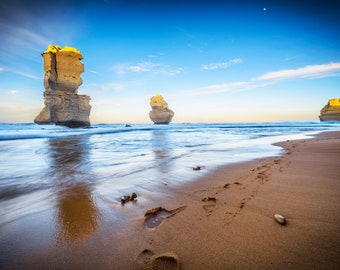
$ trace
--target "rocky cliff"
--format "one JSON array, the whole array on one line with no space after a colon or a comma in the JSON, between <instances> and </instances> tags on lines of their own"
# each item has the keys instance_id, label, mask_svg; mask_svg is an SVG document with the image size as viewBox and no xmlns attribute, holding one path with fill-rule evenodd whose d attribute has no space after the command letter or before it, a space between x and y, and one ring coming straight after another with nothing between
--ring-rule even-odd
<instances>
[{"instance_id":1,"label":"rocky cliff","mask_svg":"<svg viewBox=\"0 0 340 270\"><path fill-rule=\"evenodd\" d=\"M160 94L156 94L155 96L151 97L150 101L150 105L153 109L149 112L149 116L152 121L156 124L169 124L174 116L174 112L170 109L169 110L168 105L166 102Z\"/></svg>"},{"instance_id":2,"label":"rocky cliff","mask_svg":"<svg viewBox=\"0 0 340 270\"><path fill-rule=\"evenodd\" d=\"M45 73L44 80L44 102L45 106L40 113L35 119L34 122L38 124L49 124L54 123L58 125L64 125L70 127L90 126L89 118L91 107L89 103L91 97L84 95L78 95L78 88L82 83L81 74L84 70L84 65L80 62L83 58L80 52L76 49L67 46L62 49L61 47L57 46L49 45L48 49L42 54L44 61L44 69Z\"/></svg>"},{"instance_id":3,"label":"rocky cliff","mask_svg":"<svg viewBox=\"0 0 340 270\"><path fill-rule=\"evenodd\" d=\"M326 105L321 109L319 119L320 117L320 121L340 121L340 98L336 98L334 99L330 99Z\"/></svg>"}]
</instances>

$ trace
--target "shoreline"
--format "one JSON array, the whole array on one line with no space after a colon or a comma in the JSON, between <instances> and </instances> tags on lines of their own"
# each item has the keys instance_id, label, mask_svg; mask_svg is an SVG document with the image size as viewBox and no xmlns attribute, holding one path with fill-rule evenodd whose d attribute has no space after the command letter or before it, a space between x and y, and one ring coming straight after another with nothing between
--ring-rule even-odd
<instances>
[{"instance_id":1,"label":"shoreline","mask_svg":"<svg viewBox=\"0 0 340 270\"><path fill-rule=\"evenodd\" d=\"M309 139L280 142L275 144L284 148L286 153L278 156L224 166L180 187L168 183L164 188L164 196L157 197L157 201L143 198L143 194L135 203L127 202L123 208L119 205L112 206L122 212L126 211L134 217L126 223L107 218L110 213L104 213L103 222L94 234L72 241L61 241L56 245L51 244L49 248L43 251L33 250L19 258L9 258L8 263L15 269L83 269L87 268L104 269L151 269L152 264L165 265L170 269L188 269L336 269L340 264L338 256L340 252L340 169L338 165L340 160L340 131L323 132ZM288 222L284 227L273 220L276 213L283 215ZM163 207L155 211L156 216L146 222L144 215L147 211L157 207Z\"/></svg>"},{"instance_id":2,"label":"shoreline","mask_svg":"<svg viewBox=\"0 0 340 270\"><path fill-rule=\"evenodd\" d=\"M284 155L224 166L203 176L195 181L175 189L168 188L171 196L152 204L152 208L160 206L170 211L182 208L180 212L165 218L159 226L151 229L144 226L144 218L138 218L137 223L141 231L134 236L141 245L138 254L134 253L135 263L134 267L147 269L154 254L172 253L178 256L182 269L292 269L311 268L309 269L334 268L340 265L338 257L340 250L340 230L338 224L340 224L340 183L336 183L340 175L340 168L336 168L340 158L340 132L325 132L308 139L281 142L276 144L286 149ZM274 221L274 216L277 212L287 218L287 223L284 227ZM130 249L128 244L125 251ZM143 237L139 237L140 232Z\"/></svg>"}]
</instances>

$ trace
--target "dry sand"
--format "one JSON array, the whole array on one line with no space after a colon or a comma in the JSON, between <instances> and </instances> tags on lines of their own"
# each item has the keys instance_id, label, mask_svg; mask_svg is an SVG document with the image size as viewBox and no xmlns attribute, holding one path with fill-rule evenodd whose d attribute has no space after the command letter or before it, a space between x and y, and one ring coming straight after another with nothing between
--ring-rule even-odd
<instances>
[{"instance_id":1,"label":"dry sand","mask_svg":"<svg viewBox=\"0 0 340 270\"><path fill-rule=\"evenodd\" d=\"M165 186L165 196L156 201L147 201L139 200L135 203L129 202L124 206L126 211L134 211L135 217L130 223L112 226L108 224L97 232L95 236L75 243L61 244L56 248L46 250L46 254L36 254L18 264L17 268L34 269L150 269L207 269L340 269L340 132L330 132L319 135L313 139L285 142L278 144L287 150L283 156L264 159L223 167L181 188ZM287 221L286 225L281 225L274 220L275 213L283 215ZM162 207L149 212L148 219L146 223L144 215L148 209Z\"/></svg>"},{"instance_id":2,"label":"dry sand","mask_svg":"<svg viewBox=\"0 0 340 270\"><path fill-rule=\"evenodd\" d=\"M177 191L172 191L174 196L171 202L162 202L163 207L170 209L186 205L184 210L169 218L153 230L143 232L146 239L145 248L155 253L173 252L178 256L183 269L340 269L340 131L321 134L315 139L286 142L278 144L286 149L286 154L281 157L271 158L225 167ZM273 217L277 212L288 220L285 226L278 224Z\"/></svg>"}]
</instances>

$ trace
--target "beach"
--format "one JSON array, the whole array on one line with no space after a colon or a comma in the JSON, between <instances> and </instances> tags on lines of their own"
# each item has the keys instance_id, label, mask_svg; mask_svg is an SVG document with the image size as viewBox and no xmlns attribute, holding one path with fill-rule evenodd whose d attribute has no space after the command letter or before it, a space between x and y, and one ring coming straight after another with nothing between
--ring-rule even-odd
<instances>
[{"instance_id":1,"label":"beach","mask_svg":"<svg viewBox=\"0 0 340 270\"><path fill-rule=\"evenodd\" d=\"M337 269L340 264L340 214L340 131L322 133L311 139L285 141L277 144L285 149L283 155L223 166L179 187L168 182L155 195L151 195L146 199L141 196L122 205L118 202L107 202L110 208L125 214L126 218L121 220L110 217L110 212L101 210L99 215L85 196L73 202L73 210L64 211L60 219L67 220L59 230L59 236L41 239L41 247L24 240L29 237L38 238L44 235L43 231L28 236L21 233L10 235L19 227L2 229L2 234L8 233L11 244L2 239L2 269L154 269L226 269ZM76 214L78 221L78 228L72 226L66 216L82 211L87 214L97 216L100 224L96 224L93 219ZM274 214L285 216L286 224L282 225L275 221ZM66 199L59 207L66 209L69 203ZM55 237L57 243L52 242Z\"/></svg>"},{"instance_id":2,"label":"beach","mask_svg":"<svg viewBox=\"0 0 340 270\"><path fill-rule=\"evenodd\" d=\"M0 270L149 270L340 269L340 37L340 1L227 1L86 0L82 1L0 0Z\"/></svg>"},{"instance_id":3,"label":"beach","mask_svg":"<svg viewBox=\"0 0 340 270\"><path fill-rule=\"evenodd\" d=\"M178 255L182 264L182 269L337 269L340 264L339 254L340 250L340 206L340 184L339 180L340 172L339 162L340 158L340 132L323 134L314 139L279 143L286 149L286 154L281 157L270 158L248 163L224 167L195 183L184 188L175 194L172 201L161 203L170 208L186 205L186 209L167 220L155 230L145 233L149 243L144 247L157 253L172 251ZM288 222L285 226L278 224L273 217L276 213L282 214Z\"/></svg>"}]
</instances>

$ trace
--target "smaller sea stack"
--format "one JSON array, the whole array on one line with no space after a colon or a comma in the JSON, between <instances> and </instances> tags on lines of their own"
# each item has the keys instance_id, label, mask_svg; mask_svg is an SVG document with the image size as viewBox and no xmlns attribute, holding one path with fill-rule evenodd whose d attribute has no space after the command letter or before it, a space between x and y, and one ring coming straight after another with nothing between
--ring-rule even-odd
<instances>
[{"instance_id":1,"label":"smaller sea stack","mask_svg":"<svg viewBox=\"0 0 340 270\"><path fill-rule=\"evenodd\" d=\"M328 104L323 107L320 112L320 116L319 117L320 121L340 121L340 98L336 98L332 99L329 99Z\"/></svg>"},{"instance_id":2,"label":"smaller sea stack","mask_svg":"<svg viewBox=\"0 0 340 270\"><path fill-rule=\"evenodd\" d=\"M166 102L163 98L161 94L156 94L155 96L151 97L150 101L150 105L152 109L149 113L150 120L151 119L154 123L155 124L169 124L174 116L174 112L170 109L169 110L168 105Z\"/></svg>"}]
</instances>

